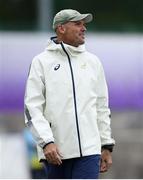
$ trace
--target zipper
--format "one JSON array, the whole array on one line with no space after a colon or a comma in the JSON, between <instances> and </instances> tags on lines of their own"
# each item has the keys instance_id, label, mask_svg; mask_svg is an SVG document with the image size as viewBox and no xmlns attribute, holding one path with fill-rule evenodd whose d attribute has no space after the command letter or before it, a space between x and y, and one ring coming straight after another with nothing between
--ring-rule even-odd
<instances>
[{"instance_id":1,"label":"zipper","mask_svg":"<svg viewBox=\"0 0 143 180\"><path fill-rule=\"evenodd\" d=\"M70 57L65 48L62 42L61 44L62 48L65 53L67 56L68 60L71 73L72 83L73 90L74 104L75 111L76 125L77 129L78 139L79 145L80 157L82 157L81 143L79 129L78 119L77 110L76 96L75 85L74 79L73 70Z\"/></svg>"}]
</instances>

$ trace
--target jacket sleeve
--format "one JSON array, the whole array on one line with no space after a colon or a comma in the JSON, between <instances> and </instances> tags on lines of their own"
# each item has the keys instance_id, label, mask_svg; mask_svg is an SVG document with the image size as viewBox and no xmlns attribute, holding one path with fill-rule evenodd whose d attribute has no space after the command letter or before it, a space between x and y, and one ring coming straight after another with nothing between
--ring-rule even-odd
<instances>
[{"instance_id":1,"label":"jacket sleeve","mask_svg":"<svg viewBox=\"0 0 143 180\"><path fill-rule=\"evenodd\" d=\"M25 106L25 122L27 126L30 130L37 144L42 148L47 144L54 141L53 135L51 130L50 125L48 121L44 116L45 100L45 86L44 73L42 69L42 66L38 58L34 58L31 65L27 82L25 94L25 100L24 98Z\"/></svg>"},{"instance_id":2,"label":"jacket sleeve","mask_svg":"<svg viewBox=\"0 0 143 180\"><path fill-rule=\"evenodd\" d=\"M107 145L114 145L115 143L114 139L111 136L111 129L110 125L111 119L110 120L111 114L110 116L110 111L108 103L108 91L105 77L103 68L101 64L100 62L100 64L98 73L97 86L97 119L99 131L101 140L101 144L102 146Z\"/></svg>"}]
</instances>

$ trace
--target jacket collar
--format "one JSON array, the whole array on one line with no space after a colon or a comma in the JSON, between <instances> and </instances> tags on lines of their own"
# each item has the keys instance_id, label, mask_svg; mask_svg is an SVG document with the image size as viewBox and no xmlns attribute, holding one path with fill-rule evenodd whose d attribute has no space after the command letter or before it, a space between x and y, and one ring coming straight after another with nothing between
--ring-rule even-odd
<instances>
[{"instance_id":1,"label":"jacket collar","mask_svg":"<svg viewBox=\"0 0 143 180\"><path fill-rule=\"evenodd\" d=\"M83 53L85 50L85 45L81 45L77 47L72 46L62 42L66 50L69 54L69 55L74 56L78 55L79 53ZM56 37L52 37L49 42L48 41L47 48L46 49L50 51L59 51L63 52L63 50L61 46L61 43L57 44L56 41Z\"/></svg>"}]
</instances>

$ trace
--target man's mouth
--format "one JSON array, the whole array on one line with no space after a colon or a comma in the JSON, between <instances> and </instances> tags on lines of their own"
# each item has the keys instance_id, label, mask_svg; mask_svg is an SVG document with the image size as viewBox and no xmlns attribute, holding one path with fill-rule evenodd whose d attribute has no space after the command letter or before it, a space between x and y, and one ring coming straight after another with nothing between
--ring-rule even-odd
<instances>
[{"instance_id":1,"label":"man's mouth","mask_svg":"<svg viewBox=\"0 0 143 180\"><path fill-rule=\"evenodd\" d=\"M79 35L83 38L85 38L85 34L81 34Z\"/></svg>"}]
</instances>

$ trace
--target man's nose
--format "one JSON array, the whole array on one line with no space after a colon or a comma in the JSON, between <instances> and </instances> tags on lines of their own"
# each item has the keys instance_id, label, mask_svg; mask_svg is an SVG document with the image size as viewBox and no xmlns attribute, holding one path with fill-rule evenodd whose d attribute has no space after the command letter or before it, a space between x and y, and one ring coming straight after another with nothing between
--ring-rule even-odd
<instances>
[{"instance_id":1,"label":"man's nose","mask_svg":"<svg viewBox=\"0 0 143 180\"><path fill-rule=\"evenodd\" d=\"M82 31L86 31L87 30L85 26L83 24L82 29Z\"/></svg>"}]
</instances>

